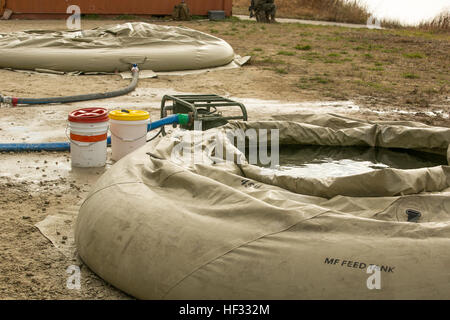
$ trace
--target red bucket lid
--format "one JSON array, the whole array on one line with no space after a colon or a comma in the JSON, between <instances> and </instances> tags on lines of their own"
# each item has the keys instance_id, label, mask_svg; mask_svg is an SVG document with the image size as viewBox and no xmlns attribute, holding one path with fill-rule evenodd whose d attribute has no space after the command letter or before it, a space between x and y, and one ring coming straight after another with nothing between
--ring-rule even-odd
<instances>
[{"instance_id":1,"label":"red bucket lid","mask_svg":"<svg viewBox=\"0 0 450 320\"><path fill-rule=\"evenodd\" d=\"M84 109L79 109L74 111L69 114L69 118L67 119L71 122L84 123L91 123L106 122L110 119L108 117L108 113L107 109L101 108L82 108Z\"/></svg>"}]
</instances>

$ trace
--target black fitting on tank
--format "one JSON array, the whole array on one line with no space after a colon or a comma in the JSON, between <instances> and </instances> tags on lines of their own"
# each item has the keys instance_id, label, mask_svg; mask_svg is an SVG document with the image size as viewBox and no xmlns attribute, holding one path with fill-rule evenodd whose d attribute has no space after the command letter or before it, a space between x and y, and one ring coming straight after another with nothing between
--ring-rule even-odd
<instances>
[{"instance_id":1,"label":"black fitting on tank","mask_svg":"<svg viewBox=\"0 0 450 320\"><path fill-rule=\"evenodd\" d=\"M410 222L418 222L421 216L421 213L419 211L412 209L407 209L405 213L407 214L407 221Z\"/></svg>"}]
</instances>

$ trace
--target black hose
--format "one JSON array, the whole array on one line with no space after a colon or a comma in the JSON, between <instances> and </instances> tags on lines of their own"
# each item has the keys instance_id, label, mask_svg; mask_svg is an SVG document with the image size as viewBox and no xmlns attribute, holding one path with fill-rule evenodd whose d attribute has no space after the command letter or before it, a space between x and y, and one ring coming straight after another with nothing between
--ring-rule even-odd
<instances>
[{"instance_id":1,"label":"black hose","mask_svg":"<svg viewBox=\"0 0 450 320\"><path fill-rule=\"evenodd\" d=\"M159 132L155 134L152 138L149 139L145 142L150 142L157 138L163 131L162 127L159 131Z\"/></svg>"},{"instance_id":2,"label":"black hose","mask_svg":"<svg viewBox=\"0 0 450 320\"><path fill-rule=\"evenodd\" d=\"M81 95L61 97L45 98L16 98L4 97L0 95L0 103L10 103L14 106L19 105L32 105L43 104L64 103L68 103L86 101L101 99L111 98L119 96L125 95L135 90L138 84L139 76L139 70L136 65L131 70L133 77L130 85L125 88L115 91L104 93L98 93Z\"/></svg>"}]
</instances>

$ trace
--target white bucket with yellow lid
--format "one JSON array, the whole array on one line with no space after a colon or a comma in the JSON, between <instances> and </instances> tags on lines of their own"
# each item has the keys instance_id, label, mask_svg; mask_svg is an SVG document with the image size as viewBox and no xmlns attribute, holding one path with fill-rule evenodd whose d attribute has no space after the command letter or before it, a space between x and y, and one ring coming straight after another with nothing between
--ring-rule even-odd
<instances>
[{"instance_id":1,"label":"white bucket with yellow lid","mask_svg":"<svg viewBox=\"0 0 450 320\"><path fill-rule=\"evenodd\" d=\"M109 112L111 137L112 155L112 159L116 161L120 160L120 159L144 145L145 145L146 141L148 125L150 121L150 115L148 112L140 110L134 110L122 109Z\"/></svg>"}]
</instances>

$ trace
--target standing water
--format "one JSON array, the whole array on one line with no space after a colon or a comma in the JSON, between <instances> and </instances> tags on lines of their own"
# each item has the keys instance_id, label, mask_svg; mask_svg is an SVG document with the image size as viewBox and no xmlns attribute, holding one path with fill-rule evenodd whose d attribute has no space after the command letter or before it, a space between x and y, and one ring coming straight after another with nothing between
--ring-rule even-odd
<instances>
[{"instance_id":1,"label":"standing water","mask_svg":"<svg viewBox=\"0 0 450 320\"><path fill-rule=\"evenodd\" d=\"M263 169L263 173L282 175L287 175L297 177L308 177L319 178L349 176L387 168L406 169L413 169L443 165L447 165L447 160L445 156L409 150L362 147L339 147L317 146L308 146L300 145L298 146L285 146L280 147L280 153L279 166L272 168L260 165Z\"/></svg>"}]
</instances>

